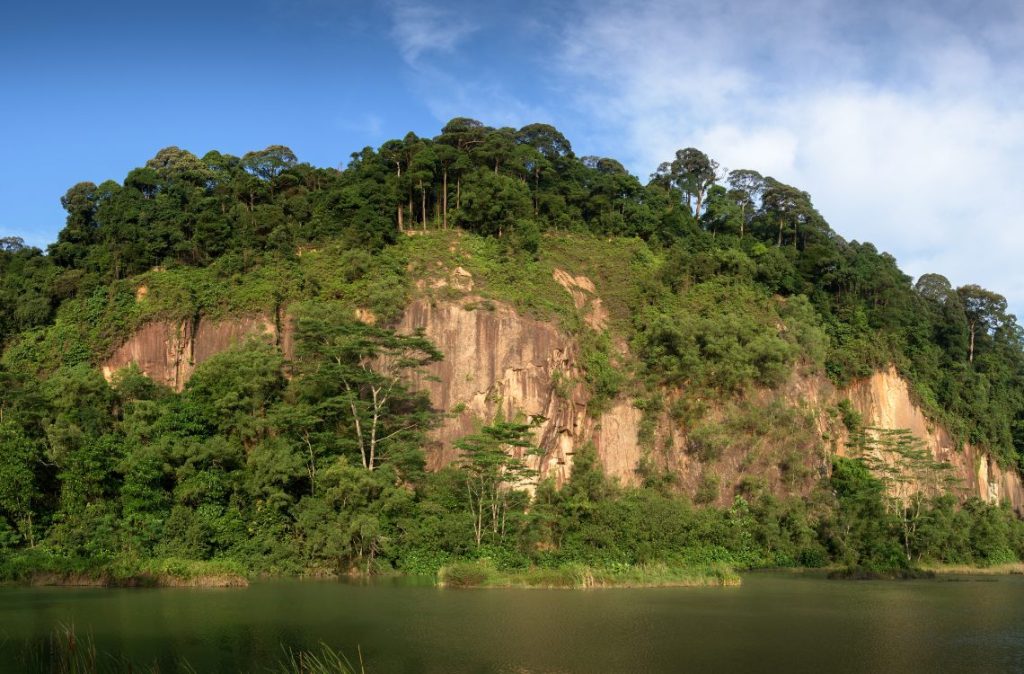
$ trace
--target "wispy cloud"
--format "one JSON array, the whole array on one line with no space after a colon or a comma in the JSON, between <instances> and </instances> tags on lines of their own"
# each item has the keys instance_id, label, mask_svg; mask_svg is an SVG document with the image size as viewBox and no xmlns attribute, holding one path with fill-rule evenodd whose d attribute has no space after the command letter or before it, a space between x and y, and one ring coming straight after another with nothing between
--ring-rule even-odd
<instances>
[{"instance_id":1,"label":"wispy cloud","mask_svg":"<svg viewBox=\"0 0 1024 674\"><path fill-rule=\"evenodd\" d=\"M840 8L836 2L761 0L706 3L657 0L629 8L613 2L580 4L578 19L567 26L561 40L560 67L580 106L627 147L625 154L634 170L644 176L679 147L697 145L730 168L752 167L808 190L834 227L849 238L866 239L894 252L909 273L944 272L956 283L980 282L1008 295L1014 306L1024 310L1024 269L1016 260L1024 251L1024 228L1018 224L1020 174L1024 171L1024 60L1024 10L1016 3L997 1L969 7L960 3L905 3L896 10L873 4Z\"/></svg>"},{"instance_id":2,"label":"wispy cloud","mask_svg":"<svg viewBox=\"0 0 1024 674\"><path fill-rule=\"evenodd\" d=\"M444 54L452 52L464 39L478 30L479 26L470 20L467 15L426 2L414 0L395 0L389 4L393 24L391 34L404 60L411 66L420 66L421 57L431 52Z\"/></svg>"},{"instance_id":3,"label":"wispy cloud","mask_svg":"<svg viewBox=\"0 0 1024 674\"><path fill-rule=\"evenodd\" d=\"M409 85L436 120L443 122L457 116L475 117L493 125L520 126L544 117L541 107L514 94L501 77L504 67L491 65L502 58L492 48L470 47L467 43L482 36L493 38L497 32L511 29L524 33L536 32L538 28L527 19L517 20L514 26L505 25L495 12L482 11L473 3L447 3L443 6L429 0L393 0L387 5L392 21L391 38L411 73Z\"/></svg>"}]
</instances>

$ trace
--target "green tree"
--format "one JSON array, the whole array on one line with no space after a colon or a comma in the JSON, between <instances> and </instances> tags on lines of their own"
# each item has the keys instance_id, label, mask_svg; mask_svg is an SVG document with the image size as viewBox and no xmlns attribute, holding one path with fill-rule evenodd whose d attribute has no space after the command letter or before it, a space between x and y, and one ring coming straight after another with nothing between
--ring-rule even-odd
<instances>
[{"instance_id":1,"label":"green tree","mask_svg":"<svg viewBox=\"0 0 1024 674\"><path fill-rule=\"evenodd\" d=\"M890 513L898 523L907 562L911 561L919 529L926 515L927 496L934 496L953 486L954 478L950 475L951 465L945 462L936 461L924 441L918 438L908 429L889 429L868 427L855 434L852 440L855 450L884 488L883 499Z\"/></svg>"},{"instance_id":2,"label":"green tree","mask_svg":"<svg viewBox=\"0 0 1024 674\"><path fill-rule=\"evenodd\" d=\"M408 382L429 364L441 360L442 355L420 331L411 335L402 335L388 329L338 317L338 313L330 305L322 305L300 317L296 324L296 366L299 377L300 395L313 404L312 414L341 437L347 438L356 446L363 467L371 472L392 453L393 447L414 444L434 422L435 417L423 395L412 391Z\"/></svg>"},{"instance_id":3,"label":"green tree","mask_svg":"<svg viewBox=\"0 0 1024 674\"><path fill-rule=\"evenodd\" d=\"M1006 299L1002 296L972 283L961 287L956 290L968 321L969 337L969 362L974 362L976 340L980 336L988 336L994 333L1009 320L1006 313L1007 305Z\"/></svg>"},{"instance_id":4,"label":"green tree","mask_svg":"<svg viewBox=\"0 0 1024 674\"><path fill-rule=\"evenodd\" d=\"M537 473L529 467L528 458L540 452L532 443L533 424L516 423L497 420L493 424L483 427L479 433L463 437L454 443L461 453L459 465L464 475L468 511L472 514L475 541L479 548L487 529L497 541L504 541L512 496L517 488L523 487Z\"/></svg>"}]
</instances>

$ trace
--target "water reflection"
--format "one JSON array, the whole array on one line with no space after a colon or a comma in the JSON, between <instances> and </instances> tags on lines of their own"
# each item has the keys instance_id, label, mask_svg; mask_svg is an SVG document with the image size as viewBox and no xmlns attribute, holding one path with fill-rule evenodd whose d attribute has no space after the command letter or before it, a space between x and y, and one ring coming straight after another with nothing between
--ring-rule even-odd
<instances>
[{"instance_id":1,"label":"water reflection","mask_svg":"<svg viewBox=\"0 0 1024 674\"><path fill-rule=\"evenodd\" d=\"M750 574L740 588L559 590L439 590L415 578L368 583L288 582L258 583L245 590L123 590L15 588L0 590L0 671L18 671L18 658L26 643L43 638L59 623L74 623L80 634L91 633L99 650L120 653L139 663L159 662L162 671L174 671L182 656L199 671L248 671L265 669L283 656L282 646L314 649L321 641L354 657L358 646L373 672L567 672L788 671L793 672L1024 671L1024 577L999 578L994 582L839 582L806 575Z\"/></svg>"}]
</instances>

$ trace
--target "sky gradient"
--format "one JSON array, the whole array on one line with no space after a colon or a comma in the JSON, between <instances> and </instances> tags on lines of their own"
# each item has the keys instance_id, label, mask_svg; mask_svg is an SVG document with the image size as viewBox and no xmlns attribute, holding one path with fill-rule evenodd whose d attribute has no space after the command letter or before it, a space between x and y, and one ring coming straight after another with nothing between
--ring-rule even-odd
<instances>
[{"instance_id":1,"label":"sky gradient","mask_svg":"<svg viewBox=\"0 0 1024 674\"><path fill-rule=\"evenodd\" d=\"M0 16L0 137L10 161L0 167L0 236L14 235L43 248L64 224L59 197L75 182L120 179L163 147L174 144L201 155L212 148L238 155L273 144L289 145L301 160L320 166L343 166L352 152L413 131L432 137L451 116L470 116L494 126L549 122L564 132L578 153L617 157L643 180L679 147L698 146L729 169L752 168L808 191L829 223L845 238L871 241L894 256L911 275L940 272L957 285L976 282L1005 295L1018 313L1024 309L1024 230L1020 205L1024 167L1024 4L1016 0L865 2L765 0L605 2L473 2L296 0L65 3L40 1L5 7Z\"/></svg>"}]
</instances>

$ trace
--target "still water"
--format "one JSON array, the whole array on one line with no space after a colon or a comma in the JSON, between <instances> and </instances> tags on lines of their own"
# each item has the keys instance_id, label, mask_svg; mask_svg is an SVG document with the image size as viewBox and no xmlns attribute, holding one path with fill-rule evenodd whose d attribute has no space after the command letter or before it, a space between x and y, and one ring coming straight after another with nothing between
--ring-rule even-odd
<instances>
[{"instance_id":1,"label":"still water","mask_svg":"<svg viewBox=\"0 0 1024 674\"><path fill-rule=\"evenodd\" d=\"M738 588L554 590L441 590L407 581L364 584L313 582L268 582L231 590L16 588L0 589L0 671L20 671L25 644L43 638L59 623L73 623L79 635L90 633L99 651L119 653L138 663L159 664L161 672L175 671L182 657L200 672L265 671L282 657L282 643L299 649L324 642L355 659L358 645L370 672L798 672L1024 672L1024 576L895 582L830 581L807 575L749 574Z\"/></svg>"}]
</instances>

